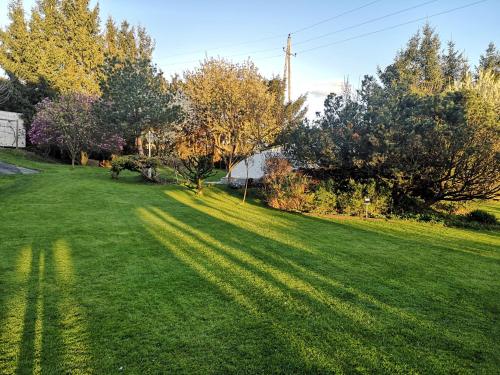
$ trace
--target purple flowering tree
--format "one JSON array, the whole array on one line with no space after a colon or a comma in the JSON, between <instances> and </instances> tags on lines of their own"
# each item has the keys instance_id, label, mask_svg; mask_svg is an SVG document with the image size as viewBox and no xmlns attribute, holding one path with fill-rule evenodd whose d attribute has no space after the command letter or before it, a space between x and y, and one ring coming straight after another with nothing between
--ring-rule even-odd
<instances>
[{"instance_id":1,"label":"purple flowering tree","mask_svg":"<svg viewBox=\"0 0 500 375\"><path fill-rule=\"evenodd\" d=\"M69 153L74 167L76 159L81 152L87 152L93 150L104 150L115 152L121 150L124 144L124 139L115 134L110 134L106 128L99 123L92 106L98 101L97 97L79 93L68 93L53 100L45 99L37 105L37 111L28 135L32 143L38 145L56 145Z\"/></svg>"}]
</instances>

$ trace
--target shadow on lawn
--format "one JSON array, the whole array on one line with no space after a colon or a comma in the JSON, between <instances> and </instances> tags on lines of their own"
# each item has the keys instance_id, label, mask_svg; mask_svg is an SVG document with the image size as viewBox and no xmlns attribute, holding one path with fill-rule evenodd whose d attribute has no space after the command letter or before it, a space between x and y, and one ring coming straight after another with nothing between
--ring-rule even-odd
<instances>
[{"instance_id":1,"label":"shadow on lawn","mask_svg":"<svg viewBox=\"0 0 500 375\"><path fill-rule=\"evenodd\" d=\"M320 219L279 214L276 223L259 214L263 208L256 205L241 211L228 209L218 196L215 200L210 196L197 198L182 192L167 192L167 196L197 213L186 220L185 210L168 212L157 207L141 208L136 212L152 236L183 262L257 318L271 320L276 337L284 337L308 370L331 371L353 371L361 369L375 369L393 372L407 372L418 368L437 371L442 361L448 361L448 369L461 367L456 362L457 357L471 366L480 361L482 348L473 344L465 345L460 328L437 323L431 318L413 313L396 305L432 305L439 296L430 291L418 292L410 285L398 285L399 299L388 303L363 290L363 283L375 281L358 273L348 266L349 251L337 251L333 246L328 249L312 249L304 244L304 239L291 232L289 240L278 239L288 220L292 229L306 223L313 228L326 225L339 236L347 238L358 238L367 245L372 244L374 240L390 244L394 237ZM376 267L394 268L401 265L397 259L387 265L387 257L395 254L380 254ZM413 245L412 240L399 239L403 242L392 250L404 250L405 245ZM378 280L382 289L391 287L391 283ZM341 279L358 281L346 285ZM183 243L171 240L180 237ZM374 274L382 274L379 268ZM418 295L419 301L412 300Z\"/></svg>"},{"instance_id":2,"label":"shadow on lawn","mask_svg":"<svg viewBox=\"0 0 500 375\"><path fill-rule=\"evenodd\" d=\"M86 327L87 321L84 311L72 296L74 277L70 250L66 242L58 240L52 243L40 243L35 246L26 246L19 253L14 279L17 284L15 291L8 296L6 305L7 309L1 320L3 326L0 332L2 347L1 353L0 373L26 374L31 373L91 373L91 356L89 352L89 339Z\"/></svg>"}]
</instances>

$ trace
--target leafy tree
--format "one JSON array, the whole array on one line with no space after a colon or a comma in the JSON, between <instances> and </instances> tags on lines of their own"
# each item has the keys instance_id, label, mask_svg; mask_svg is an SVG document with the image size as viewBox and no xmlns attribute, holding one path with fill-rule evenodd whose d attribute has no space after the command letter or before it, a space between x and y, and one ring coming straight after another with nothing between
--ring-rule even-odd
<instances>
[{"instance_id":1,"label":"leafy tree","mask_svg":"<svg viewBox=\"0 0 500 375\"><path fill-rule=\"evenodd\" d=\"M73 168L78 155L82 152L98 148L111 150L120 149L123 145L123 140L118 136L104 132L97 124L93 109L93 105L96 101L96 97L78 93L63 94L58 98L52 101L48 99L44 100L37 105L37 111L31 128L29 132L29 136L33 144L57 145L62 149L67 151L70 155Z\"/></svg>"},{"instance_id":2,"label":"leafy tree","mask_svg":"<svg viewBox=\"0 0 500 375\"><path fill-rule=\"evenodd\" d=\"M32 54L32 43L28 26L23 9L22 0L16 0L9 3L9 15L10 23L5 30L0 30L0 66L6 71L25 80L32 81L37 79L37 72L34 65L35 61Z\"/></svg>"},{"instance_id":3,"label":"leafy tree","mask_svg":"<svg viewBox=\"0 0 500 375\"><path fill-rule=\"evenodd\" d=\"M259 73L256 67L249 61L242 64L233 64L225 60L207 59L197 70L185 73L184 91L193 104L199 123L204 125L212 138L215 148L216 156L223 159L230 175L235 163L245 159L256 151L272 144L284 126L284 122L279 120L280 113L276 113L278 99L275 92L271 91L266 81Z\"/></svg>"},{"instance_id":4,"label":"leafy tree","mask_svg":"<svg viewBox=\"0 0 500 375\"><path fill-rule=\"evenodd\" d=\"M105 73L106 79L101 80L102 99L99 111L102 123L112 124L114 131L120 132L127 139L134 139L139 154L143 156L142 135L147 129L167 123L170 118L171 112L169 104L171 97L166 90L166 84L161 72L148 60L143 59L133 60L126 60L117 66L113 58L105 67Z\"/></svg>"}]
</instances>

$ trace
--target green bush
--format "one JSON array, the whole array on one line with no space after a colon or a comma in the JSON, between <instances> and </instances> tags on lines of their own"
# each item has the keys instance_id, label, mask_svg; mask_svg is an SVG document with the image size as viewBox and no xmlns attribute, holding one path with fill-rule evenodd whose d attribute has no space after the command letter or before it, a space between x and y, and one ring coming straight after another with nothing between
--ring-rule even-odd
<instances>
[{"instance_id":1,"label":"green bush","mask_svg":"<svg viewBox=\"0 0 500 375\"><path fill-rule=\"evenodd\" d=\"M350 215L364 215L366 208L364 199L366 197L370 198L370 202L368 206L368 212L371 216L375 216L387 214L390 208L391 199L389 191L381 186L377 186L376 182L373 180L363 183L350 179L346 181L336 182L332 180L324 181L320 182L316 189L314 202L315 206L313 210L315 212L324 214L333 213L338 213Z\"/></svg>"},{"instance_id":2,"label":"green bush","mask_svg":"<svg viewBox=\"0 0 500 375\"><path fill-rule=\"evenodd\" d=\"M149 158L144 156L134 155L128 155L126 156L116 157L111 163L111 170L112 178L118 178L120 172L124 170L128 170L141 173L144 179L153 182L160 182L158 170L162 163L161 159L157 158Z\"/></svg>"},{"instance_id":3,"label":"green bush","mask_svg":"<svg viewBox=\"0 0 500 375\"><path fill-rule=\"evenodd\" d=\"M466 215L466 219L467 221L480 223L480 224L493 225L497 224L497 220L495 216L494 215L487 212L486 211L477 209L472 211Z\"/></svg>"},{"instance_id":4,"label":"green bush","mask_svg":"<svg viewBox=\"0 0 500 375\"><path fill-rule=\"evenodd\" d=\"M337 196L334 192L332 181L328 180L320 183L314 193L313 207L313 212L320 214L331 214L337 212Z\"/></svg>"}]
</instances>

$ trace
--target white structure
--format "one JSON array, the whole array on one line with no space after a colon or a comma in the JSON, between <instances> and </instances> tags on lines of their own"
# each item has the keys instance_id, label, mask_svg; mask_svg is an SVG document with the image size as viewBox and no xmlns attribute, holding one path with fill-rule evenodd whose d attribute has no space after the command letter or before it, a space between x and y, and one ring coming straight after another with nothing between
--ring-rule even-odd
<instances>
[{"instance_id":1,"label":"white structure","mask_svg":"<svg viewBox=\"0 0 500 375\"><path fill-rule=\"evenodd\" d=\"M26 147L26 133L23 121L20 113L0 111L0 147L18 147L22 148Z\"/></svg>"},{"instance_id":2,"label":"white structure","mask_svg":"<svg viewBox=\"0 0 500 375\"><path fill-rule=\"evenodd\" d=\"M284 156L282 152L280 146L275 148L259 152L255 154L248 158L246 164L245 160L238 162L233 168L231 175L231 183L234 185L244 185L245 181L247 177L247 166L248 168L248 178L254 180L260 180L264 175L265 162L268 158L278 156ZM228 182L228 174L222 180L223 184Z\"/></svg>"}]
</instances>

